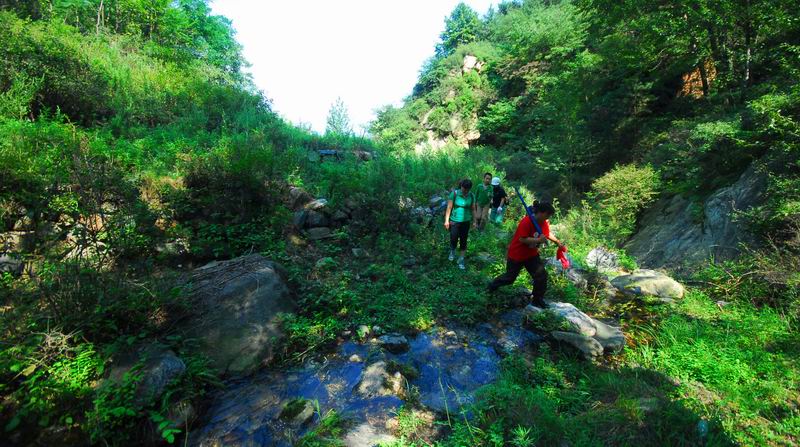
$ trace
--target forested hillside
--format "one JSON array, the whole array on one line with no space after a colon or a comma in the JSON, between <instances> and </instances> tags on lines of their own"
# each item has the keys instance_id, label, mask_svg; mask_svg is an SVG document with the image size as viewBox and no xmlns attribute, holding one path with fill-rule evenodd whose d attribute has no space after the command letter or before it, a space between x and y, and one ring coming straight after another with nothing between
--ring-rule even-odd
<instances>
[{"instance_id":1,"label":"forested hillside","mask_svg":"<svg viewBox=\"0 0 800 447\"><path fill-rule=\"evenodd\" d=\"M353 136L342 100L333 105L324 135L285 122L250 79L230 21L211 13L207 0L0 1L0 416L3 445L389 445L400 447L432 445L793 445L800 441L800 354L797 344L800 292L800 15L794 2L749 0L681 2L516 0L502 2L483 16L462 3L445 19L441 38L402 107L383 106L366 137ZM529 278L524 274L508 289L491 295L485 285L505 269L506 248L524 211L514 197L503 221L471 235L465 272L449 261L442 213L447 195L464 177L479 183L486 171L501 178L509 193L518 185L527 199L554 200L553 230L568 246L572 267L549 261L548 311L526 309ZM660 281L655 292L625 285L637 275Z\"/></svg>"},{"instance_id":2,"label":"forested hillside","mask_svg":"<svg viewBox=\"0 0 800 447\"><path fill-rule=\"evenodd\" d=\"M791 166L796 160L793 120L797 117L798 23L792 2L624 2L586 1L568 2L505 2L481 18L463 4L449 18L437 52L422 68L417 86L402 109L385 108L372 128L377 140L399 151L425 141L424 132L430 130L436 139L450 139L487 152L502 153L501 164L511 179L525 181L574 203L596 178L620 163L650 164L659 170L667 192L682 192L698 198L717 187L729 184L753 161L769 166L787 182L773 182L775 201L763 217L781 220L796 204ZM472 138L458 138L473 130ZM477 64L464 56L477 57Z\"/></svg>"}]
</instances>

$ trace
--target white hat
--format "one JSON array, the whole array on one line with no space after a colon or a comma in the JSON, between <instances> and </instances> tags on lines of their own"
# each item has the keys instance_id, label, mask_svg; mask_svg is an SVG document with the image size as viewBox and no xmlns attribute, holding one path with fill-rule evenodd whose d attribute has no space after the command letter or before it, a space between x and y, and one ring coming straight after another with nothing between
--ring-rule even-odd
<instances>
[{"instance_id":1,"label":"white hat","mask_svg":"<svg viewBox=\"0 0 800 447\"><path fill-rule=\"evenodd\" d=\"M494 177L491 182L491 185L496 186L500 185L500 178L498 177Z\"/></svg>"}]
</instances>

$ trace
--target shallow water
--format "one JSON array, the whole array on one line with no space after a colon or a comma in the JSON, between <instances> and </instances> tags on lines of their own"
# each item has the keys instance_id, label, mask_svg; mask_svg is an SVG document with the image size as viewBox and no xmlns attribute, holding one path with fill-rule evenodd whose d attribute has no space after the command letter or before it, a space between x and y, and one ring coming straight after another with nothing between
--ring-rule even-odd
<instances>
[{"instance_id":1,"label":"shallow water","mask_svg":"<svg viewBox=\"0 0 800 447\"><path fill-rule=\"evenodd\" d=\"M514 350L523 349L541 341L540 337L522 328L522 311L515 310L502 315L495 323L482 325L475 328L437 329L409 338L409 351L398 355L385 352L375 342L359 343L349 341L340 345L336 351L320 362L308 362L304 366L282 371L267 371L245 379L228 382L224 391L215 396L205 418L205 426L194 432L191 444L200 446L235 445L260 446L289 446L317 422L318 416L304 426L293 426L278 418L283 406L293 398L303 398L317 402L322 415L332 408L347 417L354 428L346 440L347 445L372 445L374 440L387 436L386 421L395 415L403 401L395 396L364 397L355 391L367 365L379 360L392 360L413 366L420 374L408 383L418 392L419 401L431 410L454 413L473 401L476 389L495 380L499 372L499 363L503 356Z\"/></svg>"}]
</instances>

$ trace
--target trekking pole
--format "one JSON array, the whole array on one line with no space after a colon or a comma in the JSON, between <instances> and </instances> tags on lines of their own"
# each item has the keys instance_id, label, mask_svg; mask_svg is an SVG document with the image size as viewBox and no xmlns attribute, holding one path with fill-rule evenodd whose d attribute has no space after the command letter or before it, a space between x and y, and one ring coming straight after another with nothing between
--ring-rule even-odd
<instances>
[{"instance_id":1,"label":"trekking pole","mask_svg":"<svg viewBox=\"0 0 800 447\"><path fill-rule=\"evenodd\" d=\"M514 186L513 188L522 204L525 211L528 216L529 217L538 233L541 235L543 234L541 228L532 212L528 207L525 201L518 188L518 187Z\"/></svg>"}]
</instances>

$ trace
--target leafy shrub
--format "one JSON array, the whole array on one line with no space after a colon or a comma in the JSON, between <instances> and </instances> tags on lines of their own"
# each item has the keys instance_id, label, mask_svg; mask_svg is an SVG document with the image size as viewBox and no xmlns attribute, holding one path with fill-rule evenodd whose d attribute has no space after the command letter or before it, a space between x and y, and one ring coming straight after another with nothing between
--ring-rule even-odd
<instances>
[{"instance_id":1,"label":"leafy shrub","mask_svg":"<svg viewBox=\"0 0 800 447\"><path fill-rule=\"evenodd\" d=\"M608 234L612 235L611 239L619 241L624 239L632 233L638 213L655 199L660 185L658 174L651 166L638 167L634 165L618 166L593 182L592 187L592 197L596 202L601 214L608 226Z\"/></svg>"},{"instance_id":2,"label":"leafy shrub","mask_svg":"<svg viewBox=\"0 0 800 447\"><path fill-rule=\"evenodd\" d=\"M177 435L183 432L183 428L169 418L177 416L183 406L203 398L211 387L220 385L219 380L209 367L207 359L189 355L185 360L186 370L182 375L168 384L162 396L150 396L146 398L137 395L137 387L142 378L139 373L142 363L136 365L124 375L120 383L104 383L95 394L92 408L86 413L88 434L92 443L101 443L123 445L135 443L152 443L162 439L170 444L174 443ZM154 434L157 439L151 439Z\"/></svg>"}]
</instances>

